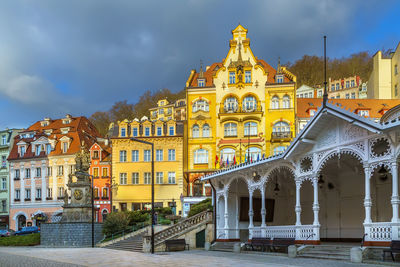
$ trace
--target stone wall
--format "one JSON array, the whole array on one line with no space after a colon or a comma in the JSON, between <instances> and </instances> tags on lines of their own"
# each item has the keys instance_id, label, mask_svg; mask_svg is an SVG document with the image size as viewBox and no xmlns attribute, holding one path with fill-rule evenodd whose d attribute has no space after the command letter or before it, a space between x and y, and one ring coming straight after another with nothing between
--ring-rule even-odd
<instances>
[{"instance_id":1,"label":"stone wall","mask_svg":"<svg viewBox=\"0 0 400 267\"><path fill-rule=\"evenodd\" d=\"M83 223L78 222L74 223L45 223L41 225L41 245L51 247L91 247L92 243L92 227L91 223ZM94 236L95 244L100 241L103 237L102 230L102 223L94 223Z\"/></svg>"}]
</instances>

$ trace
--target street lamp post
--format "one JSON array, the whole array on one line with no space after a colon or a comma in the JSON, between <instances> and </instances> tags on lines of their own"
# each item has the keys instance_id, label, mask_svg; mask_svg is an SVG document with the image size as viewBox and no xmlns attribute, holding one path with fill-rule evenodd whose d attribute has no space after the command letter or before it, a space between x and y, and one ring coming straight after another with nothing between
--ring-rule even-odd
<instances>
[{"instance_id":1,"label":"street lamp post","mask_svg":"<svg viewBox=\"0 0 400 267\"><path fill-rule=\"evenodd\" d=\"M135 138L131 138L132 141L134 141L145 144L150 145L151 145L151 154L152 158L151 165L151 171L152 175L151 184L151 253L154 254L154 217L155 213L154 208L154 143Z\"/></svg>"}]
</instances>

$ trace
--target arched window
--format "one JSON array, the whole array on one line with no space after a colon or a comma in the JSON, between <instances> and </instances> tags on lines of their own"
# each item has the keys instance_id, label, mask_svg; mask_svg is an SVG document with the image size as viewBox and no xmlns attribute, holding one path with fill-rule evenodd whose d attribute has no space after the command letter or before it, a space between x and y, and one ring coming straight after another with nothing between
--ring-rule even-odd
<instances>
[{"instance_id":1,"label":"arched window","mask_svg":"<svg viewBox=\"0 0 400 267\"><path fill-rule=\"evenodd\" d=\"M273 155L275 155L280 154L284 152L286 147L284 146L277 146L279 147L275 147L273 150Z\"/></svg>"},{"instance_id":2,"label":"arched window","mask_svg":"<svg viewBox=\"0 0 400 267\"><path fill-rule=\"evenodd\" d=\"M202 137L210 137L210 128L208 124L204 124L202 128Z\"/></svg>"},{"instance_id":3,"label":"arched window","mask_svg":"<svg viewBox=\"0 0 400 267\"><path fill-rule=\"evenodd\" d=\"M271 105L271 109L279 109L279 98L278 96L274 96L273 98L272 96Z\"/></svg>"},{"instance_id":4,"label":"arched window","mask_svg":"<svg viewBox=\"0 0 400 267\"><path fill-rule=\"evenodd\" d=\"M194 151L194 163L197 164L207 164L208 162L208 151L204 149L198 149Z\"/></svg>"},{"instance_id":5,"label":"arched window","mask_svg":"<svg viewBox=\"0 0 400 267\"><path fill-rule=\"evenodd\" d=\"M247 112L251 112L256 110L257 108L257 102L255 97L253 96L248 96L243 99L242 107L243 111Z\"/></svg>"},{"instance_id":6,"label":"arched window","mask_svg":"<svg viewBox=\"0 0 400 267\"><path fill-rule=\"evenodd\" d=\"M258 133L257 127L257 123L255 122L248 122L244 124L244 136L256 136Z\"/></svg>"},{"instance_id":7,"label":"arched window","mask_svg":"<svg viewBox=\"0 0 400 267\"><path fill-rule=\"evenodd\" d=\"M236 112L238 108L238 102L236 98L234 97L229 97L225 99L224 104L224 108L225 112Z\"/></svg>"},{"instance_id":8,"label":"arched window","mask_svg":"<svg viewBox=\"0 0 400 267\"><path fill-rule=\"evenodd\" d=\"M231 164L232 164L234 160L235 154L235 150L231 148L225 148L220 151L220 162L226 164L228 160L230 165Z\"/></svg>"},{"instance_id":9,"label":"arched window","mask_svg":"<svg viewBox=\"0 0 400 267\"><path fill-rule=\"evenodd\" d=\"M290 132L290 127L288 123L283 121L282 121L275 123L273 127L273 132Z\"/></svg>"},{"instance_id":10,"label":"arched window","mask_svg":"<svg viewBox=\"0 0 400 267\"><path fill-rule=\"evenodd\" d=\"M253 161L260 160L261 158L261 149L257 147L250 147L250 148L246 150L246 152L245 157L247 161Z\"/></svg>"},{"instance_id":11,"label":"arched window","mask_svg":"<svg viewBox=\"0 0 400 267\"><path fill-rule=\"evenodd\" d=\"M103 210L102 213L102 221L104 222L106 220L108 213L108 211L107 210Z\"/></svg>"},{"instance_id":12,"label":"arched window","mask_svg":"<svg viewBox=\"0 0 400 267\"><path fill-rule=\"evenodd\" d=\"M208 102L202 99L198 100L193 104L192 111L195 112L202 110L203 111L208 112L209 110L209 106Z\"/></svg>"},{"instance_id":13,"label":"arched window","mask_svg":"<svg viewBox=\"0 0 400 267\"><path fill-rule=\"evenodd\" d=\"M286 94L283 98L282 104L283 102L283 108L290 108L291 104L290 106L290 97L287 95Z\"/></svg>"},{"instance_id":14,"label":"arched window","mask_svg":"<svg viewBox=\"0 0 400 267\"><path fill-rule=\"evenodd\" d=\"M224 136L237 136L237 124L235 123L226 123L224 126Z\"/></svg>"},{"instance_id":15,"label":"arched window","mask_svg":"<svg viewBox=\"0 0 400 267\"><path fill-rule=\"evenodd\" d=\"M194 181L193 185L192 189L193 187L192 195L196 197L200 197L203 196L203 183L199 180L201 179L198 179Z\"/></svg>"},{"instance_id":16,"label":"arched window","mask_svg":"<svg viewBox=\"0 0 400 267\"><path fill-rule=\"evenodd\" d=\"M192 129L192 136L193 138L197 138L200 137L199 132L200 134L199 126L196 124L195 124Z\"/></svg>"}]
</instances>

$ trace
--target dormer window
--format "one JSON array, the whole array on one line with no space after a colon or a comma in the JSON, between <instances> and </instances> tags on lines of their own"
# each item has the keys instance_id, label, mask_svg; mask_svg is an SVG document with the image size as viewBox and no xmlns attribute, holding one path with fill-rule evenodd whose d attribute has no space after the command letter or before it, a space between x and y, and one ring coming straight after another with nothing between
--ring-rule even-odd
<instances>
[{"instance_id":1,"label":"dormer window","mask_svg":"<svg viewBox=\"0 0 400 267\"><path fill-rule=\"evenodd\" d=\"M26 151L26 147L24 146L20 146L20 157L23 157L24 156Z\"/></svg>"},{"instance_id":2,"label":"dormer window","mask_svg":"<svg viewBox=\"0 0 400 267\"><path fill-rule=\"evenodd\" d=\"M46 153L47 155L50 154L51 150L51 145L50 144L46 144Z\"/></svg>"},{"instance_id":3,"label":"dormer window","mask_svg":"<svg viewBox=\"0 0 400 267\"><path fill-rule=\"evenodd\" d=\"M71 123L71 119L67 118L69 119L63 119L62 122L64 124L70 124Z\"/></svg>"},{"instance_id":4,"label":"dormer window","mask_svg":"<svg viewBox=\"0 0 400 267\"><path fill-rule=\"evenodd\" d=\"M358 115L365 117L369 117L369 110L359 110L358 113Z\"/></svg>"},{"instance_id":5,"label":"dormer window","mask_svg":"<svg viewBox=\"0 0 400 267\"><path fill-rule=\"evenodd\" d=\"M61 128L61 133L64 134L68 134L69 130L69 127L65 128Z\"/></svg>"},{"instance_id":6,"label":"dormer window","mask_svg":"<svg viewBox=\"0 0 400 267\"><path fill-rule=\"evenodd\" d=\"M136 127L132 128L132 133L134 137L137 137L138 135L138 129L139 128Z\"/></svg>"},{"instance_id":7,"label":"dormer window","mask_svg":"<svg viewBox=\"0 0 400 267\"><path fill-rule=\"evenodd\" d=\"M150 127L145 127L145 136L150 136Z\"/></svg>"},{"instance_id":8,"label":"dormer window","mask_svg":"<svg viewBox=\"0 0 400 267\"><path fill-rule=\"evenodd\" d=\"M121 128L121 137L126 137L126 128Z\"/></svg>"},{"instance_id":9,"label":"dormer window","mask_svg":"<svg viewBox=\"0 0 400 267\"><path fill-rule=\"evenodd\" d=\"M97 151L93 151L93 159L99 159L99 151L95 150Z\"/></svg>"},{"instance_id":10,"label":"dormer window","mask_svg":"<svg viewBox=\"0 0 400 267\"><path fill-rule=\"evenodd\" d=\"M277 75L276 78L276 83L283 83L284 78L283 75Z\"/></svg>"},{"instance_id":11,"label":"dormer window","mask_svg":"<svg viewBox=\"0 0 400 267\"><path fill-rule=\"evenodd\" d=\"M309 111L309 115L311 116L315 116L314 115L316 111L315 109L310 109Z\"/></svg>"},{"instance_id":12,"label":"dormer window","mask_svg":"<svg viewBox=\"0 0 400 267\"><path fill-rule=\"evenodd\" d=\"M7 143L7 136L6 135L2 135L1 140L1 145L6 145Z\"/></svg>"},{"instance_id":13,"label":"dormer window","mask_svg":"<svg viewBox=\"0 0 400 267\"><path fill-rule=\"evenodd\" d=\"M205 79L198 79L198 87L204 87L205 85Z\"/></svg>"},{"instance_id":14,"label":"dormer window","mask_svg":"<svg viewBox=\"0 0 400 267\"><path fill-rule=\"evenodd\" d=\"M157 136L161 136L162 134L162 128L163 127L159 126L157 128Z\"/></svg>"},{"instance_id":15,"label":"dormer window","mask_svg":"<svg viewBox=\"0 0 400 267\"><path fill-rule=\"evenodd\" d=\"M235 72L229 72L229 84L235 84Z\"/></svg>"},{"instance_id":16,"label":"dormer window","mask_svg":"<svg viewBox=\"0 0 400 267\"><path fill-rule=\"evenodd\" d=\"M44 127L49 125L49 122L47 121L41 121L41 126Z\"/></svg>"},{"instance_id":17,"label":"dormer window","mask_svg":"<svg viewBox=\"0 0 400 267\"><path fill-rule=\"evenodd\" d=\"M164 105L164 101L161 101L160 104L160 106L163 106Z\"/></svg>"},{"instance_id":18,"label":"dormer window","mask_svg":"<svg viewBox=\"0 0 400 267\"><path fill-rule=\"evenodd\" d=\"M67 153L68 149L68 142L62 142L62 151L63 153Z\"/></svg>"},{"instance_id":19,"label":"dormer window","mask_svg":"<svg viewBox=\"0 0 400 267\"><path fill-rule=\"evenodd\" d=\"M245 71L245 83L251 83L251 71Z\"/></svg>"},{"instance_id":20,"label":"dormer window","mask_svg":"<svg viewBox=\"0 0 400 267\"><path fill-rule=\"evenodd\" d=\"M45 134L49 136L52 132L52 129L47 129L49 130L45 130Z\"/></svg>"},{"instance_id":21,"label":"dormer window","mask_svg":"<svg viewBox=\"0 0 400 267\"><path fill-rule=\"evenodd\" d=\"M35 145L35 155L38 156L40 155L41 151L41 145Z\"/></svg>"},{"instance_id":22,"label":"dormer window","mask_svg":"<svg viewBox=\"0 0 400 267\"><path fill-rule=\"evenodd\" d=\"M174 126L170 126L169 129L169 135L172 136L174 135Z\"/></svg>"}]
</instances>

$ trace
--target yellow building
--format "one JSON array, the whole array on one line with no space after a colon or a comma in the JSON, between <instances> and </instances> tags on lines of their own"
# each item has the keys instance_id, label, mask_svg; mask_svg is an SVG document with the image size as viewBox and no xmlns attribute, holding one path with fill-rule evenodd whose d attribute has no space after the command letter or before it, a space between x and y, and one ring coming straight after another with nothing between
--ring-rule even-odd
<instances>
[{"instance_id":1,"label":"yellow building","mask_svg":"<svg viewBox=\"0 0 400 267\"><path fill-rule=\"evenodd\" d=\"M150 119L153 121L158 120L165 121L175 119L173 120L181 121L186 119L186 99L180 99L175 102L176 103L171 103L166 99L162 99L157 101L157 107L151 108L149 109L150 115Z\"/></svg>"},{"instance_id":2,"label":"yellow building","mask_svg":"<svg viewBox=\"0 0 400 267\"><path fill-rule=\"evenodd\" d=\"M131 138L135 138L145 141L150 142L154 144L154 170L155 192L155 207L176 207L176 214L181 214L182 206L181 199L186 193L186 183L183 177L183 123L174 120L162 121L161 120L151 121L145 116L140 121L136 119L132 121L125 120L114 125L112 139L112 170L114 182L117 186L113 191L113 203L114 209L123 210L130 210L147 209L151 208L151 147L150 145L131 140Z\"/></svg>"},{"instance_id":3,"label":"yellow building","mask_svg":"<svg viewBox=\"0 0 400 267\"><path fill-rule=\"evenodd\" d=\"M295 107L296 77L285 68L278 65L277 71L263 60L257 58L253 53L250 47L250 40L247 36L247 29L240 25L232 31L233 38L229 41L229 50L226 57L220 62L207 66L205 72L201 67L199 72L193 69L186 83L187 101L188 162L185 172L190 183L188 192L190 197L199 197L211 194L211 188L198 182L199 177L218 168L248 160L254 161L258 159L282 152L295 135Z\"/></svg>"}]
</instances>

